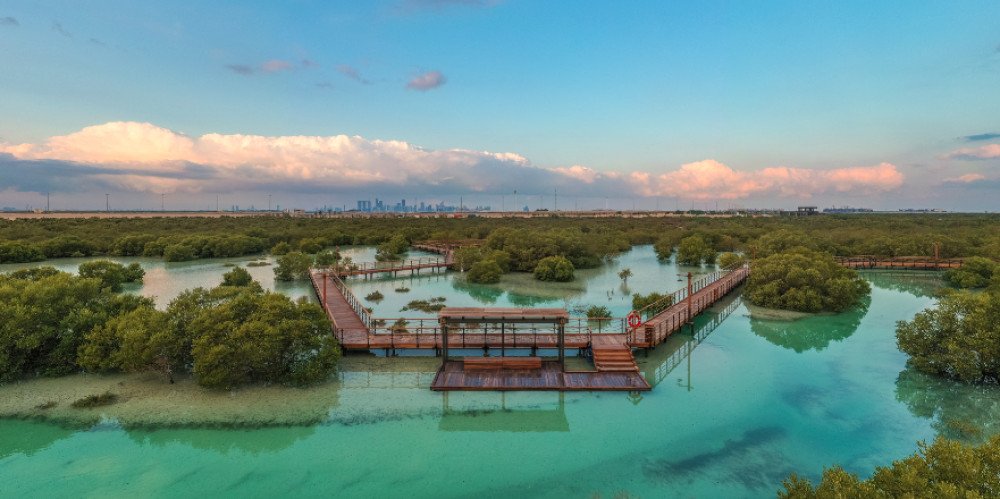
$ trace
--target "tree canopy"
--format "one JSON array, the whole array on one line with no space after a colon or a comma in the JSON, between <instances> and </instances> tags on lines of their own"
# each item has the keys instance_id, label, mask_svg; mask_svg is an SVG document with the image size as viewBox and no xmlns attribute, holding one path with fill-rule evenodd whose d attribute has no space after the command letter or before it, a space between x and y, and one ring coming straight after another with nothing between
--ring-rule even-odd
<instances>
[{"instance_id":1,"label":"tree canopy","mask_svg":"<svg viewBox=\"0 0 1000 499\"><path fill-rule=\"evenodd\" d=\"M753 270L747 281L745 296L751 303L763 307L804 312L840 312L856 304L870 292L870 287L855 271L842 267L828 254L800 248L794 252L773 254L753 262Z\"/></svg>"},{"instance_id":2,"label":"tree canopy","mask_svg":"<svg viewBox=\"0 0 1000 499\"><path fill-rule=\"evenodd\" d=\"M702 236L696 234L682 239L679 244L677 250L677 263L685 265L699 265L703 263L709 264L715 262L717 252Z\"/></svg>"},{"instance_id":3,"label":"tree canopy","mask_svg":"<svg viewBox=\"0 0 1000 499\"><path fill-rule=\"evenodd\" d=\"M496 283L500 282L503 271L499 264L494 259L485 259L477 262L471 266L466 276L468 281L474 283Z\"/></svg>"},{"instance_id":4,"label":"tree canopy","mask_svg":"<svg viewBox=\"0 0 1000 499\"><path fill-rule=\"evenodd\" d=\"M967 446L955 441L939 438L931 444L919 443L917 453L884 467L878 467L870 479L862 480L838 466L824 470L820 483L814 485L794 474L783 482L784 489L778 492L778 498L789 499L855 498L927 498L960 497L975 498L996 497L1000 488L1000 434L979 446Z\"/></svg>"},{"instance_id":5,"label":"tree canopy","mask_svg":"<svg viewBox=\"0 0 1000 499\"><path fill-rule=\"evenodd\" d=\"M550 256L540 260L534 270L534 276L536 280L545 281L567 282L574 280L574 267L571 261L565 257L557 256Z\"/></svg>"},{"instance_id":6,"label":"tree canopy","mask_svg":"<svg viewBox=\"0 0 1000 499\"><path fill-rule=\"evenodd\" d=\"M97 260L83 263L78 268L79 276L86 278L94 278L99 279L104 287L108 287L113 291L117 292L122 290L125 283L131 283L142 282L145 273L141 266L137 263L132 263L127 266L106 260Z\"/></svg>"},{"instance_id":7,"label":"tree canopy","mask_svg":"<svg viewBox=\"0 0 1000 499\"><path fill-rule=\"evenodd\" d=\"M899 348L910 356L909 363L918 370L966 382L1000 381L1000 293L990 291L985 293L952 292L940 300L937 307L920 312L910 321L901 321L897 323L896 335Z\"/></svg>"},{"instance_id":8,"label":"tree canopy","mask_svg":"<svg viewBox=\"0 0 1000 499\"><path fill-rule=\"evenodd\" d=\"M314 262L313 257L301 252L290 252L277 258L277 264L274 269L275 279L279 281L289 281L309 278L310 269Z\"/></svg>"},{"instance_id":9,"label":"tree canopy","mask_svg":"<svg viewBox=\"0 0 1000 499\"><path fill-rule=\"evenodd\" d=\"M953 286L960 288L983 288L988 286L995 275L1000 274L1000 265L988 258L980 257L972 257L965 259L961 267L946 271L944 275L946 281Z\"/></svg>"}]
</instances>

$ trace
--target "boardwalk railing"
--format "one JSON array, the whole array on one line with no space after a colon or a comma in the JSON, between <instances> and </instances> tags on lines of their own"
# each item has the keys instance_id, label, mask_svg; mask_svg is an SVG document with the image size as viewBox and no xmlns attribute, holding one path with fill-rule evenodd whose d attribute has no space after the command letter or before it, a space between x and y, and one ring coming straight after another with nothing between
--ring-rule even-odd
<instances>
[{"instance_id":1,"label":"boardwalk railing","mask_svg":"<svg viewBox=\"0 0 1000 499\"><path fill-rule=\"evenodd\" d=\"M690 301L687 288L679 290L670 295L672 304L641 326L631 331L629 341L633 346L648 347L656 346L709 306L741 284L751 272L748 263L733 269L716 271L702 277L692 283Z\"/></svg>"},{"instance_id":2,"label":"boardwalk railing","mask_svg":"<svg viewBox=\"0 0 1000 499\"><path fill-rule=\"evenodd\" d=\"M447 267L450 263L437 257L429 257L425 258L413 259L403 261L354 263L344 266L338 265L331 267L331 271L341 277L382 273L393 273L426 269L435 269Z\"/></svg>"},{"instance_id":3,"label":"boardwalk railing","mask_svg":"<svg viewBox=\"0 0 1000 499\"><path fill-rule=\"evenodd\" d=\"M840 257L834 257L838 264L853 269L887 269L910 270L934 270L958 268L963 265L964 260L960 258L943 259L930 257L880 257L865 255L860 256Z\"/></svg>"},{"instance_id":4,"label":"boardwalk railing","mask_svg":"<svg viewBox=\"0 0 1000 499\"><path fill-rule=\"evenodd\" d=\"M336 273L319 270L313 270L313 274L319 276L320 280L332 285L334 289L342 294L346 302L358 316L364 324L371 328L373 321L370 312ZM323 284L317 283L317 279L310 279L317 295L323 303L323 308L333 324L334 330L338 340L343 341L343 330L337 325L332 312L328 308L326 303L327 297L326 293L333 291L332 289L323 290Z\"/></svg>"}]
</instances>

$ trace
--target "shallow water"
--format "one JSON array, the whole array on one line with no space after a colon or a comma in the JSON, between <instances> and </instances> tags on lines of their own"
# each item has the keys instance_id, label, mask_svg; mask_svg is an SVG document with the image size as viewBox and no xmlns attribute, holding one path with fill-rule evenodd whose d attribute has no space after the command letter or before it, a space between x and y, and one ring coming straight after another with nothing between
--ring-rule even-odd
<instances>
[{"instance_id":1,"label":"shallow water","mask_svg":"<svg viewBox=\"0 0 1000 499\"><path fill-rule=\"evenodd\" d=\"M867 274L874 285L870 302L846 313L784 322L753 319L737 295L725 300L700 317L693 330L680 334L637 360L655 389L646 393L437 393L427 390L436 365L434 359L347 357L337 378L322 388L328 408L320 424L249 429L125 427L114 419L70 428L38 421L0 420L0 496L144 496L179 497L211 493L222 496L388 496L435 497L472 496L611 497L622 490L633 496L771 497L792 470L816 479L824 467L836 463L861 474L916 451L916 441L942 433L974 441L1000 430L1000 394L995 389L967 387L922 376L905 369L905 356L895 348L894 324L933 304L931 293L883 274ZM406 300L446 295L450 304L467 304L468 295L446 290L460 278L416 280ZM616 270L596 271L586 291L560 295L548 304L587 302L617 284ZM629 284L642 291L675 282L676 269L651 261L641 269L651 287L634 277ZM636 271L645 248L620 258ZM496 305L508 304L511 288L502 287ZM360 289L394 283L358 283ZM628 306L611 300L616 312ZM382 304L390 311L401 302Z\"/></svg>"}]
</instances>

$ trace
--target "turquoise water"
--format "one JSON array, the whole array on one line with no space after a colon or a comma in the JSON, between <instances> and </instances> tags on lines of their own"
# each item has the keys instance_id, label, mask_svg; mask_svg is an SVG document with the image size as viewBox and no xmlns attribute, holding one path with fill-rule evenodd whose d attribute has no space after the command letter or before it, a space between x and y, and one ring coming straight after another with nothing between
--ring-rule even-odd
<instances>
[{"instance_id":1,"label":"turquoise water","mask_svg":"<svg viewBox=\"0 0 1000 499\"><path fill-rule=\"evenodd\" d=\"M113 420L82 427L65 427L37 421L0 420L0 496L180 497L210 494L229 497L333 495L355 497L438 497L469 496L612 497L623 491L632 496L771 497L792 470L816 479L823 467L836 463L861 474L915 451L916 441L942 434L970 438L969 425L988 434L1000 431L1000 394L995 389L967 387L924 377L905 368L905 356L895 348L894 324L933 304L934 279L867 274L873 286L870 302L849 312L786 322L753 319L737 295L723 301L701 316L694 328L637 360L655 389L645 393L437 393L427 390L436 364L432 359L383 359L376 369L367 357L347 356L337 379L322 388L332 392L327 417L320 424L254 429L186 428L124 428ZM598 290L546 299L572 304L607 295L608 271L588 281ZM465 299L455 277L439 280L430 276L429 284L456 304ZM675 284L674 267L643 267L652 283ZM424 298L425 291L413 284L409 299ZM504 304L512 292L502 287L496 304ZM642 248L620 259L644 258Z\"/></svg>"}]
</instances>

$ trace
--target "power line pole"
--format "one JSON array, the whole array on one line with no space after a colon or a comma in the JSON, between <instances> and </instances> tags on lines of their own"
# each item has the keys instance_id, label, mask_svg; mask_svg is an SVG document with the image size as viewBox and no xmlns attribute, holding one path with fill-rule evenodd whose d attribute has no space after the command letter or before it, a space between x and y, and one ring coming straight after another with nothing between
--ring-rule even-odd
<instances>
[{"instance_id":1,"label":"power line pole","mask_svg":"<svg viewBox=\"0 0 1000 499\"><path fill-rule=\"evenodd\" d=\"M165 194L161 193L161 212L165 211L164 208L164 200Z\"/></svg>"},{"instance_id":2,"label":"power line pole","mask_svg":"<svg viewBox=\"0 0 1000 499\"><path fill-rule=\"evenodd\" d=\"M50 210L50 193L47 192L46 195L46 212L49 212Z\"/></svg>"},{"instance_id":3,"label":"power line pole","mask_svg":"<svg viewBox=\"0 0 1000 499\"><path fill-rule=\"evenodd\" d=\"M110 207L109 196L110 196L107 192L106 195L106 211L109 212L110 212Z\"/></svg>"},{"instance_id":4,"label":"power line pole","mask_svg":"<svg viewBox=\"0 0 1000 499\"><path fill-rule=\"evenodd\" d=\"M271 201L272 195L270 194L268 194L268 210L270 213L271 209Z\"/></svg>"},{"instance_id":5,"label":"power line pole","mask_svg":"<svg viewBox=\"0 0 1000 499\"><path fill-rule=\"evenodd\" d=\"M557 199L558 201L557 195L557 191L558 190L554 189L554 206L553 211L558 211L557 204Z\"/></svg>"}]
</instances>

